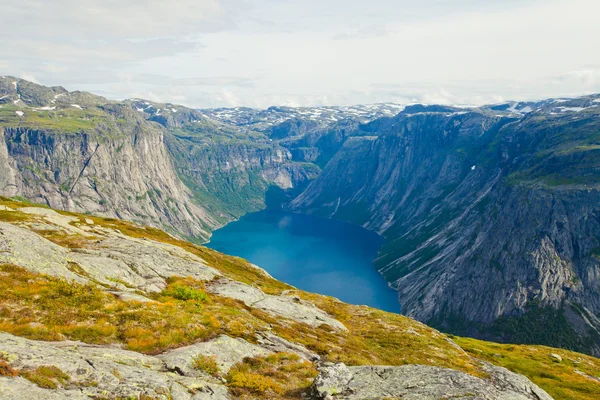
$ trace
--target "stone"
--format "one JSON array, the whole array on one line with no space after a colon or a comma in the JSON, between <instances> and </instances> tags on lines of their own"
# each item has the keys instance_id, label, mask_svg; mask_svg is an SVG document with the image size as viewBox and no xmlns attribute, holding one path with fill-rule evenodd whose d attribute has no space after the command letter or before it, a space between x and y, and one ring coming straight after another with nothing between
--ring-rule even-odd
<instances>
[{"instance_id":1,"label":"stone","mask_svg":"<svg viewBox=\"0 0 600 400\"><path fill-rule=\"evenodd\" d=\"M550 356L553 360L554 361L558 362L562 362L562 357L559 355L555 353L551 353Z\"/></svg>"},{"instance_id":2,"label":"stone","mask_svg":"<svg viewBox=\"0 0 600 400\"><path fill-rule=\"evenodd\" d=\"M319 374L312 386L313 399L343 399L348 400L394 398L400 398L404 400L418 400L448 398L464 398L484 400L553 400L547 393L526 378L502 368L486 364L482 367L491 377L483 379L459 371L443 368L420 365L408 365L393 367L374 366L348 367L341 363L330 366L321 366Z\"/></svg>"},{"instance_id":3,"label":"stone","mask_svg":"<svg viewBox=\"0 0 600 400\"><path fill-rule=\"evenodd\" d=\"M225 279L221 279L212 282L207 288L210 292L223 296L232 298L243 301L246 305L260 309L271 314L287 318L310 325L315 327L326 324L338 330L347 331L347 328L340 322L327 314L310 303L303 301L295 301L293 297L269 295L264 293L258 288L247 285L243 283Z\"/></svg>"},{"instance_id":4,"label":"stone","mask_svg":"<svg viewBox=\"0 0 600 400\"><path fill-rule=\"evenodd\" d=\"M15 369L34 369L42 365L58 367L71 378L66 388L54 390L42 389L21 378L0 377L0 398L21 399L61 399L65 398L82 399L93 397L136 398L143 394L157 399L190 400L194 398L190 391L203 392L201 399L225 400L229 398L226 388L212 378L201 379L197 377L183 377L169 372L164 363L159 358L113 347L91 345L78 342L46 342L30 340L0 332L0 347L3 351L3 355Z\"/></svg>"},{"instance_id":5,"label":"stone","mask_svg":"<svg viewBox=\"0 0 600 400\"><path fill-rule=\"evenodd\" d=\"M192 366L192 361L197 355L214 356L221 374L226 374L232 366L240 362L246 357L251 357L266 356L273 353L261 347L250 343L243 339L237 338L232 338L226 335L222 335L212 340L172 350L156 356L166 364L167 369L188 376L201 376L205 374L201 371L195 370Z\"/></svg>"}]
</instances>

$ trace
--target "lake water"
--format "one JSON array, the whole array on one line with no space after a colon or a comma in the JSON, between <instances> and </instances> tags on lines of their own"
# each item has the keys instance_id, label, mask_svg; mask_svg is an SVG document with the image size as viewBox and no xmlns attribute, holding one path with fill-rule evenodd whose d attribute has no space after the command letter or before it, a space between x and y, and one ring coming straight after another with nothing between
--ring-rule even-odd
<instances>
[{"instance_id":1,"label":"lake water","mask_svg":"<svg viewBox=\"0 0 600 400\"><path fill-rule=\"evenodd\" d=\"M210 242L206 246L226 254L242 257L263 268L276 278L303 290L333 296L348 303L370 306L392 312L400 312L400 306L395 291L389 288L383 277L377 272L372 263L383 240L380 236L361 227L338 221L279 211L267 210L246 215L214 232Z\"/></svg>"}]
</instances>

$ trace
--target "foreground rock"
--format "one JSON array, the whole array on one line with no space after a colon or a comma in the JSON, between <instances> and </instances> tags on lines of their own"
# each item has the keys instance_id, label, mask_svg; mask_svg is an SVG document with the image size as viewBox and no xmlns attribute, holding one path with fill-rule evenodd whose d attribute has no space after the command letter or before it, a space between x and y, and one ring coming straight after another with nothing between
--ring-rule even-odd
<instances>
[{"instance_id":1,"label":"foreground rock","mask_svg":"<svg viewBox=\"0 0 600 400\"><path fill-rule=\"evenodd\" d=\"M454 370L436 367L417 365L410 365L395 367L367 366L363 367L348 367L341 363L322 367L313 385L314 399L377 399L400 398L404 400L432 400L452 398L491 400L553 400L548 394L526 378L502 368L485 365L484 369L491 377L483 379Z\"/></svg>"},{"instance_id":2,"label":"foreground rock","mask_svg":"<svg viewBox=\"0 0 600 400\"><path fill-rule=\"evenodd\" d=\"M170 371L160 359L134 352L113 348L89 345L77 342L44 342L30 340L0 332L0 354L16 370L33 370L41 366L57 367L69 377L68 382L55 389L44 389L21 377L3 377L0 381L0 398L16 400L47 399L134 398L144 395L156 399L190 400L209 399L228 399L227 388L208 376L202 378L182 375Z\"/></svg>"},{"instance_id":3,"label":"foreground rock","mask_svg":"<svg viewBox=\"0 0 600 400\"><path fill-rule=\"evenodd\" d=\"M316 327L325 324L339 330L346 331L347 329L343 324L312 304L295 297L283 295L277 296L266 294L259 289L239 282L225 279L221 279L212 283L207 289L211 292L223 296L243 301L246 305L260 309L274 315L284 317Z\"/></svg>"}]
</instances>

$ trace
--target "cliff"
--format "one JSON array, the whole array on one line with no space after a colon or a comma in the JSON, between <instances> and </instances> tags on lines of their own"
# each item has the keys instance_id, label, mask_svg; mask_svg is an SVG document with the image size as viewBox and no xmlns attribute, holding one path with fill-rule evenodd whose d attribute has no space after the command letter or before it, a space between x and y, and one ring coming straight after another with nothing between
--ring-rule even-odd
<instances>
[{"instance_id":1,"label":"cliff","mask_svg":"<svg viewBox=\"0 0 600 400\"><path fill-rule=\"evenodd\" d=\"M600 235L598 189L598 133L600 125L600 108L594 97L563 102L544 102L536 105L537 110L524 114L504 113L488 108L469 110L407 110L377 129L376 136L349 140L327 165L322 174L289 205L292 210L351 221L382 233L387 238L375 265L398 292L403 313L451 332L520 343L541 343L599 354L598 316L598 274L600 265L596 254Z\"/></svg>"}]
</instances>

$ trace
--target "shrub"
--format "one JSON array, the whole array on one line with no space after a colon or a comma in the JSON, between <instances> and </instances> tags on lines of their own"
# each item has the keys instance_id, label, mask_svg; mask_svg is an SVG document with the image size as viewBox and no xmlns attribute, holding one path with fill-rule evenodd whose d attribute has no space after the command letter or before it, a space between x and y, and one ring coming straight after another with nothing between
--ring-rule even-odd
<instances>
[{"instance_id":1,"label":"shrub","mask_svg":"<svg viewBox=\"0 0 600 400\"><path fill-rule=\"evenodd\" d=\"M185 301L190 300L194 300L202 302L208 302L208 295L204 291L190 287L186 286L176 285L169 290L165 292L165 296L166 295L173 297L179 300L183 300Z\"/></svg>"},{"instance_id":2,"label":"shrub","mask_svg":"<svg viewBox=\"0 0 600 400\"><path fill-rule=\"evenodd\" d=\"M193 358L192 363L192 368L203 371L213 376L218 376L220 371L216 361L216 357L212 356L206 356L199 354Z\"/></svg>"},{"instance_id":3,"label":"shrub","mask_svg":"<svg viewBox=\"0 0 600 400\"><path fill-rule=\"evenodd\" d=\"M11 367L6 361L2 360L0 360L0 376L4 376L15 377L19 375L18 371Z\"/></svg>"},{"instance_id":4,"label":"shrub","mask_svg":"<svg viewBox=\"0 0 600 400\"><path fill-rule=\"evenodd\" d=\"M245 389L255 394L264 394L270 391L279 394L283 393L283 388L272 379L266 376L252 373L234 372L229 375L229 386L233 388Z\"/></svg>"},{"instance_id":5,"label":"shrub","mask_svg":"<svg viewBox=\"0 0 600 400\"><path fill-rule=\"evenodd\" d=\"M24 378L43 388L54 389L58 388L58 384L66 384L71 378L56 366L38 366L35 370L23 371L20 373Z\"/></svg>"}]
</instances>

